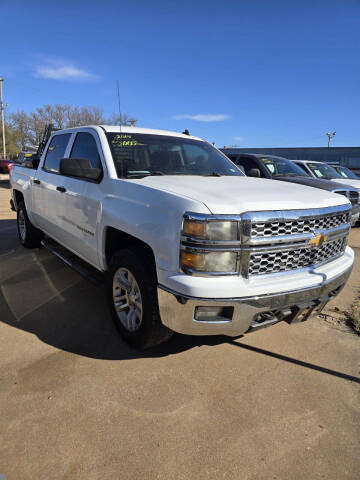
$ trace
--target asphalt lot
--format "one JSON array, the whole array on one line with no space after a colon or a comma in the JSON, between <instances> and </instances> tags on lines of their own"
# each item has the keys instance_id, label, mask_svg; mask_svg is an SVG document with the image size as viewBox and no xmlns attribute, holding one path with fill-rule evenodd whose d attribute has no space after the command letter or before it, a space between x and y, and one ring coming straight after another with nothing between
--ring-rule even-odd
<instances>
[{"instance_id":1,"label":"asphalt lot","mask_svg":"<svg viewBox=\"0 0 360 480\"><path fill-rule=\"evenodd\" d=\"M120 340L111 322L102 289L89 283L44 249L26 250L17 243L15 214L8 209L9 191L4 183L0 183L0 473L5 474L7 480L38 479L166 480L173 479L255 479L278 480L317 479L360 479L360 338L346 329L318 318L292 327L282 323L239 339L176 337L168 344L143 353L132 350ZM350 305L360 286L359 257L349 284L331 305L344 309ZM351 232L350 244L360 253L360 228Z\"/></svg>"}]
</instances>

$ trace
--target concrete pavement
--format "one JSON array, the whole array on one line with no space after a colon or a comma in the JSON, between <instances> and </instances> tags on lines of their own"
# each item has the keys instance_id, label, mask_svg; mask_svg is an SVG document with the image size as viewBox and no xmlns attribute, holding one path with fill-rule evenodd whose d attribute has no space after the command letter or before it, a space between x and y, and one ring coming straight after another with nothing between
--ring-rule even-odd
<instances>
[{"instance_id":1,"label":"concrete pavement","mask_svg":"<svg viewBox=\"0 0 360 480\"><path fill-rule=\"evenodd\" d=\"M19 244L16 237L15 216L8 208L9 190L0 182L0 469L8 480L37 479L131 480L208 479L254 480L359 479L360 465L360 337L317 318L293 327L283 323L239 339L176 337L172 342L141 354L126 346L119 338L111 322L102 289L90 284L43 249L25 250ZM356 295L360 282L359 270L356 266L348 286L332 304L346 307ZM351 245L360 246L360 228L351 233Z\"/></svg>"}]
</instances>

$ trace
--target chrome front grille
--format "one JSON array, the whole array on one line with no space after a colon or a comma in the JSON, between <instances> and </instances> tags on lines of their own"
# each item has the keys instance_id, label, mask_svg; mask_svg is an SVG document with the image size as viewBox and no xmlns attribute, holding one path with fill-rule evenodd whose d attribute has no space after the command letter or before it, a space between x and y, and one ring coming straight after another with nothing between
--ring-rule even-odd
<instances>
[{"instance_id":1,"label":"chrome front grille","mask_svg":"<svg viewBox=\"0 0 360 480\"><path fill-rule=\"evenodd\" d=\"M317 230L325 230L346 224L349 220L348 217L349 213L341 213L341 214L329 216L322 216L301 220L278 221L264 222L253 222L251 228L251 237L269 237L283 235L289 235L313 232Z\"/></svg>"},{"instance_id":2,"label":"chrome front grille","mask_svg":"<svg viewBox=\"0 0 360 480\"><path fill-rule=\"evenodd\" d=\"M252 253L249 258L248 271L248 275L262 275L272 273L283 272L296 269L303 268L322 263L338 256L344 252L346 245L346 238L339 238L339 239L323 244L323 246L318 248L296 248L274 252L264 253Z\"/></svg>"},{"instance_id":3,"label":"chrome front grille","mask_svg":"<svg viewBox=\"0 0 360 480\"><path fill-rule=\"evenodd\" d=\"M241 222L242 228L241 271L242 276L249 277L285 272L305 268L312 267L339 257L344 253L350 228L351 214L351 204L341 206L310 210L277 211L267 212L250 212L243 214Z\"/></svg>"}]
</instances>

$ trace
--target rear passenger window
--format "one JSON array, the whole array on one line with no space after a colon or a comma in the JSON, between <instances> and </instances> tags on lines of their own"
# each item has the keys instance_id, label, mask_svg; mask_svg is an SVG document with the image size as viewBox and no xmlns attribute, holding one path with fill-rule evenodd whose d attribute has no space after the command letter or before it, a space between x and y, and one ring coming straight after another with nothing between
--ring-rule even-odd
<instances>
[{"instance_id":1,"label":"rear passenger window","mask_svg":"<svg viewBox=\"0 0 360 480\"><path fill-rule=\"evenodd\" d=\"M92 134L84 132L79 132L76 136L72 149L70 157L72 158L87 159L90 161L93 168L102 168L99 154L97 146L95 139Z\"/></svg>"},{"instance_id":2,"label":"rear passenger window","mask_svg":"<svg viewBox=\"0 0 360 480\"><path fill-rule=\"evenodd\" d=\"M50 172L55 173L59 173L59 167L60 161L64 156L71 134L60 134L53 137L48 148L45 159L43 169Z\"/></svg>"}]
</instances>

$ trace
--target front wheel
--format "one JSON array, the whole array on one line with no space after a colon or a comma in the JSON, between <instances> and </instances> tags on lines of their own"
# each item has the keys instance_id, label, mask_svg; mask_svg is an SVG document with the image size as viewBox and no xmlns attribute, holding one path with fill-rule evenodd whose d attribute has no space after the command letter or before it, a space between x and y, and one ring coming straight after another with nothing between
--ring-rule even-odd
<instances>
[{"instance_id":1,"label":"front wheel","mask_svg":"<svg viewBox=\"0 0 360 480\"><path fill-rule=\"evenodd\" d=\"M143 349L155 346L169 339L173 332L162 324L159 311L157 297L157 286L155 270L146 252L141 249L133 250L120 250L112 258L110 262L106 285L109 304L114 322L120 334L127 343L135 347Z\"/></svg>"},{"instance_id":2,"label":"front wheel","mask_svg":"<svg viewBox=\"0 0 360 480\"><path fill-rule=\"evenodd\" d=\"M24 247L28 248L32 248L39 247L41 243L43 237L43 233L31 224L27 214L25 204L21 201L17 206L17 225L18 235L20 242Z\"/></svg>"}]
</instances>

